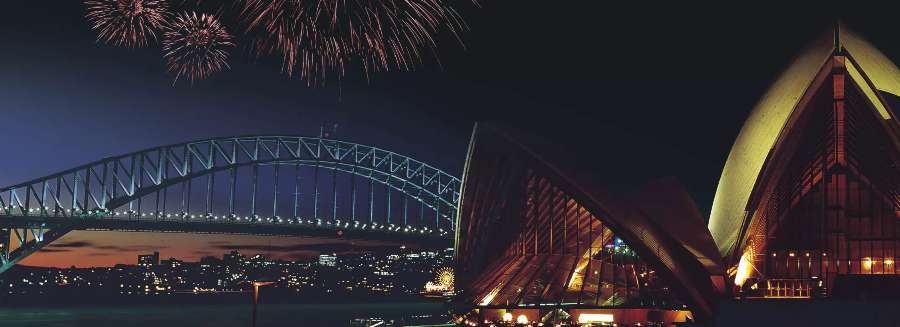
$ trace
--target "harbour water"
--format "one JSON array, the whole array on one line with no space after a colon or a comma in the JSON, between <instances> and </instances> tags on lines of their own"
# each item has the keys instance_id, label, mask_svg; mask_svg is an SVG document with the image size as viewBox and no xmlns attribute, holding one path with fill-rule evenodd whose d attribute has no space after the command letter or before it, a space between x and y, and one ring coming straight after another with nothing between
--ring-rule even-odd
<instances>
[{"instance_id":1,"label":"harbour water","mask_svg":"<svg viewBox=\"0 0 900 327\"><path fill-rule=\"evenodd\" d=\"M96 327L100 326L121 327L175 327L190 326L243 327L251 325L251 304L244 305L236 304L208 305L147 305L52 307L10 307L0 308L0 325L7 327L43 326L50 327ZM352 321L379 319L387 321L382 326L394 326L440 324L448 320L444 303L428 302L411 302L407 303L322 304L268 304L260 305L259 310L258 326L351 326Z\"/></svg>"}]
</instances>

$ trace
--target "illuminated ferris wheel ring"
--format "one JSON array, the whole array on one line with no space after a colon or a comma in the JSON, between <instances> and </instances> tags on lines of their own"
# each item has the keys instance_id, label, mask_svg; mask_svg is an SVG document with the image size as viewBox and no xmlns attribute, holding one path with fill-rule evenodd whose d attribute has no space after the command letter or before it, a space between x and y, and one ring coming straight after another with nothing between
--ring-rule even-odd
<instances>
[{"instance_id":1,"label":"illuminated ferris wheel ring","mask_svg":"<svg viewBox=\"0 0 900 327\"><path fill-rule=\"evenodd\" d=\"M445 288L446 290L451 291L454 289L454 281L455 283L454 270L449 267L444 267L437 270L436 275L436 281L435 279L436 284L441 286Z\"/></svg>"}]
</instances>

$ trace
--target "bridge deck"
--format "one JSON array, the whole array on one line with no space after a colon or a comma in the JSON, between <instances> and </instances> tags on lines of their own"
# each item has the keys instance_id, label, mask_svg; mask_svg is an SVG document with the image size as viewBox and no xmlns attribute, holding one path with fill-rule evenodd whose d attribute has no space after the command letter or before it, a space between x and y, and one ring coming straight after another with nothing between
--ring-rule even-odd
<instances>
[{"instance_id":1,"label":"bridge deck","mask_svg":"<svg viewBox=\"0 0 900 327\"><path fill-rule=\"evenodd\" d=\"M47 229L94 230L136 232L192 233L203 234L235 234L281 236L301 236L338 238L352 240L371 240L405 242L427 247L452 247L452 235L415 232L406 232L402 229L392 230L390 226L346 223L339 226L325 221L320 224L287 222L275 223L262 222L215 220L134 219L120 218L61 218L26 216L3 217L0 228L28 228L42 223Z\"/></svg>"}]
</instances>

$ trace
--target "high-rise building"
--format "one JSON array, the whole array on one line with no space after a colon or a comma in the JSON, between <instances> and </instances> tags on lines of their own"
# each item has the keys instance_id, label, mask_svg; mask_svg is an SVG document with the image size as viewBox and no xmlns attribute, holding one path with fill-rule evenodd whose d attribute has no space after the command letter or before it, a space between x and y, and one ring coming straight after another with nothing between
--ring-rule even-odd
<instances>
[{"instance_id":1,"label":"high-rise building","mask_svg":"<svg viewBox=\"0 0 900 327\"><path fill-rule=\"evenodd\" d=\"M159 264L159 252L155 252L152 254L138 255L137 264L140 266L151 267L155 266Z\"/></svg>"},{"instance_id":2,"label":"high-rise building","mask_svg":"<svg viewBox=\"0 0 900 327\"><path fill-rule=\"evenodd\" d=\"M170 258L166 260L161 260L160 264L165 267L170 268L177 268L183 264L184 262L175 258Z\"/></svg>"},{"instance_id":3,"label":"high-rise building","mask_svg":"<svg viewBox=\"0 0 900 327\"><path fill-rule=\"evenodd\" d=\"M712 209L709 227L737 291L747 297L798 298L851 295L857 292L873 297L900 288L895 261L900 253L900 144L900 124L897 119L900 107L900 69L870 44L841 27L811 45L783 74L762 98L748 118L730 152L719 182Z\"/></svg>"},{"instance_id":4,"label":"high-rise building","mask_svg":"<svg viewBox=\"0 0 900 327\"><path fill-rule=\"evenodd\" d=\"M233 266L240 265L245 261L245 257L242 254L235 250L232 250L231 252L223 255L223 263L227 265Z\"/></svg>"},{"instance_id":5,"label":"high-rise building","mask_svg":"<svg viewBox=\"0 0 900 327\"><path fill-rule=\"evenodd\" d=\"M320 254L318 261L319 265L322 266L332 267L336 266L336 264L337 258L335 254Z\"/></svg>"}]
</instances>

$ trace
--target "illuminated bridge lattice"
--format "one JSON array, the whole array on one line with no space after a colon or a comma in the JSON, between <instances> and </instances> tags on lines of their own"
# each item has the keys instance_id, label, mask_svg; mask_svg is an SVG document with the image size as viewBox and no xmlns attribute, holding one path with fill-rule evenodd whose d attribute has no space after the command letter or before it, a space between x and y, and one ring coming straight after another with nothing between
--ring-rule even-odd
<instances>
[{"instance_id":1,"label":"illuminated bridge lattice","mask_svg":"<svg viewBox=\"0 0 900 327\"><path fill-rule=\"evenodd\" d=\"M101 160L24 183L0 189L0 248L0 274L18 261L68 232L76 229L303 235L322 235L334 237L449 241L456 214L460 183L458 178L417 160L375 147L325 138L286 136L248 136L220 138L163 146Z\"/></svg>"}]
</instances>

